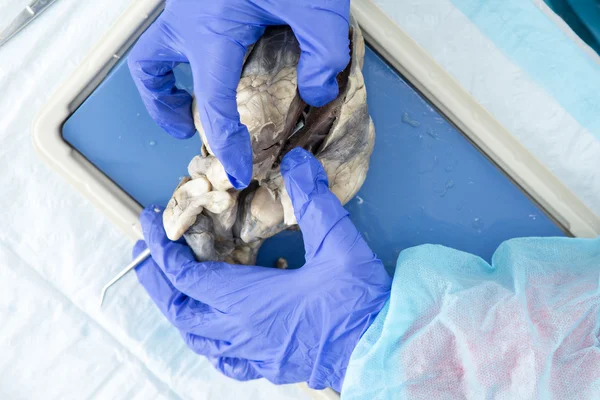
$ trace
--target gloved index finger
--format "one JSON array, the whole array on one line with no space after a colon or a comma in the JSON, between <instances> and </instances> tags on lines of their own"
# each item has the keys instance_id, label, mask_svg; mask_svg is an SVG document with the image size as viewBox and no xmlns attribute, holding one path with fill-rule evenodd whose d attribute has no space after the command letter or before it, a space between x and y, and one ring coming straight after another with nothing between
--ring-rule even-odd
<instances>
[{"instance_id":1,"label":"gloved index finger","mask_svg":"<svg viewBox=\"0 0 600 400\"><path fill-rule=\"evenodd\" d=\"M191 111L192 98L189 93L176 87L173 70L179 63L188 62L183 53L177 50L176 45L160 28L161 21L159 17L139 39L128 56L128 65L132 76L144 104L154 121L172 136L181 139L188 138L194 135L196 130L194 126Z\"/></svg>"},{"instance_id":2,"label":"gloved index finger","mask_svg":"<svg viewBox=\"0 0 600 400\"><path fill-rule=\"evenodd\" d=\"M238 190L247 187L252 177L252 164L253 160L251 142L247 127L241 123L236 96L245 57L249 46L258 40L264 31L264 27L245 25L223 20L218 23L218 32L206 32L201 39L190 44L186 51L190 60L193 75L196 106L202 129L198 128L207 141L206 145L222 164L232 185Z\"/></svg>"},{"instance_id":3,"label":"gloved index finger","mask_svg":"<svg viewBox=\"0 0 600 400\"><path fill-rule=\"evenodd\" d=\"M305 246L307 262L318 255L322 254L335 258L340 255L348 254L351 249L359 243L362 247L363 242L356 228L349 218L349 213L344 208L334 193L329 189L327 176L321 164L312 154L301 148L296 148L291 151L282 159L281 172L284 179L285 187L291 199L295 215L302 232ZM370 259L372 254L366 253Z\"/></svg>"}]
</instances>

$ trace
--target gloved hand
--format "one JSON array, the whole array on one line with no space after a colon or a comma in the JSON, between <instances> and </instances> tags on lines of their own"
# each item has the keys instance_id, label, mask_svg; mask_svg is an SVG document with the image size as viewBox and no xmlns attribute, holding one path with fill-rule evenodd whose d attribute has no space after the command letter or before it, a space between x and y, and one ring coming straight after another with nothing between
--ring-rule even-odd
<instances>
[{"instance_id":1,"label":"gloved hand","mask_svg":"<svg viewBox=\"0 0 600 400\"><path fill-rule=\"evenodd\" d=\"M187 345L198 354L205 356L221 373L238 380L249 380L263 377L277 384L304 382L317 389L328 387L340 391L351 353L362 335L371 324L390 295L391 279L350 220L347 212L329 189L326 175L319 161L303 149L294 149L283 158L281 169L303 236L306 253L306 264L298 270L284 270L255 266L233 265L221 262L196 262L190 247L180 242L171 242L166 236L162 223L162 213L151 207L142 212L141 219L145 239L153 256L136 269L139 280L164 315L180 332ZM134 257L145 248L145 242L137 242L134 251Z\"/></svg>"},{"instance_id":2,"label":"gloved hand","mask_svg":"<svg viewBox=\"0 0 600 400\"><path fill-rule=\"evenodd\" d=\"M175 87L174 67L180 63L189 63L193 72L194 91L209 146L224 167L232 184L238 189L248 186L252 173L252 156L250 139L246 127L240 123L236 102L236 90L241 74L244 57L249 46L258 40L268 25L290 25L298 39L302 51L298 69L298 80L300 95L311 106L322 106L336 98L338 93L336 75L344 69L349 61L349 0L213 0L209 1L191 0L167 0L165 11L140 38L128 58L129 67L144 102L152 118L171 135L180 138L190 138L195 132L191 111L192 98L188 93Z\"/></svg>"}]
</instances>

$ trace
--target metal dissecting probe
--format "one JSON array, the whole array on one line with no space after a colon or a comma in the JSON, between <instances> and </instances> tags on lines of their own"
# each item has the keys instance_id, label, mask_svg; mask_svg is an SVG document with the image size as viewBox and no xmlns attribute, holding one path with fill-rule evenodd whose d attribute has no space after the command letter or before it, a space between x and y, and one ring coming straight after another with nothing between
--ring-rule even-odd
<instances>
[{"instance_id":1,"label":"metal dissecting probe","mask_svg":"<svg viewBox=\"0 0 600 400\"><path fill-rule=\"evenodd\" d=\"M150 249L146 249L141 253L137 257L112 279L104 286L101 292L100 299L100 306L101 308L106 293L109 288L131 270L136 267L144 261L150 256Z\"/></svg>"}]
</instances>

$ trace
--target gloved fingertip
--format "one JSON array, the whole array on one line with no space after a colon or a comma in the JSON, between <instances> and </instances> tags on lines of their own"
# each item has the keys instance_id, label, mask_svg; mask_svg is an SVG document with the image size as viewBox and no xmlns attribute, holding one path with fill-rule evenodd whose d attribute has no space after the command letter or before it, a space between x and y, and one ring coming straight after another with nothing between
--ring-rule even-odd
<instances>
[{"instance_id":1,"label":"gloved fingertip","mask_svg":"<svg viewBox=\"0 0 600 400\"><path fill-rule=\"evenodd\" d=\"M187 122L174 123L172 120L168 123L158 123L160 127L164 129L169 135L177 139L188 139L192 137L196 134L196 130L195 126L191 123Z\"/></svg>"},{"instance_id":2,"label":"gloved fingertip","mask_svg":"<svg viewBox=\"0 0 600 400\"><path fill-rule=\"evenodd\" d=\"M252 179L253 167L253 157L252 146L249 133L246 127L237 121L219 116L220 122L217 126L213 126L213 131L206 131L205 133L208 144L212 152L222 165L230 182L235 189L240 190L246 188ZM221 115L214 110L214 105L206 115Z\"/></svg>"},{"instance_id":3,"label":"gloved fingertip","mask_svg":"<svg viewBox=\"0 0 600 400\"><path fill-rule=\"evenodd\" d=\"M299 92L302 99L308 104L313 107L322 107L337 98L339 94L339 89L335 75L333 78L329 79L319 86L305 85L299 84Z\"/></svg>"},{"instance_id":4,"label":"gloved fingertip","mask_svg":"<svg viewBox=\"0 0 600 400\"><path fill-rule=\"evenodd\" d=\"M281 172L285 180L294 180L297 178L306 183L312 182L314 183L321 182L328 184L327 176L320 162L309 152L302 148L297 147L293 149L285 155L280 166Z\"/></svg>"},{"instance_id":5,"label":"gloved fingertip","mask_svg":"<svg viewBox=\"0 0 600 400\"><path fill-rule=\"evenodd\" d=\"M221 162L233 187L238 190L246 188L252 179L253 169L253 156L249 133L244 125L239 125L235 133L230 134L227 145L220 148L217 157Z\"/></svg>"},{"instance_id":6,"label":"gloved fingertip","mask_svg":"<svg viewBox=\"0 0 600 400\"><path fill-rule=\"evenodd\" d=\"M327 27L326 34L317 26L308 25L306 21L297 23L295 29L296 36L298 36L302 51L298 67L298 86L300 95L305 102L314 107L321 107L337 98L339 94L337 76L347 67L350 60L350 47L348 14L347 5L334 12L314 12L314 18L323 25ZM337 3L350 3L348 2L333 2Z\"/></svg>"},{"instance_id":7,"label":"gloved fingertip","mask_svg":"<svg viewBox=\"0 0 600 400\"><path fill-rule=\"evenodd\" d=\"M280 167L284 182L285 188L291 200L297 220L300 220L304 214L304 210L317 195L330 195L327 175L321 164L312 154L301 148L296 148L289 152L283 159Z\"/></svg>"},{"instance_id":8,"label":"gloved fingertip","mask_svg":"<svg viewBox=\"0 0 600 400\"><path fill-rule=\"evenodd\" d=\"M242 190L246 188L249 184L251 179L251 170L250 173L245 172L247 173L238 174L239 177L236 177L228 173L227 172L227 176L229 180L233 187L237 190Z\"/></svg>"},{"instance_id":9,"label":"gloved fingertip","mask_svg":"<svg viewBox=\"0 0 600 400\"><path fill-rule=\"evenodd\" d=\"M287 174L291 170L297 166L304 163L309 162L309 159L314 156L303 148L297 147L287 153L283 158L280 166L282 174Z\"/></svg>"}]
</instances>

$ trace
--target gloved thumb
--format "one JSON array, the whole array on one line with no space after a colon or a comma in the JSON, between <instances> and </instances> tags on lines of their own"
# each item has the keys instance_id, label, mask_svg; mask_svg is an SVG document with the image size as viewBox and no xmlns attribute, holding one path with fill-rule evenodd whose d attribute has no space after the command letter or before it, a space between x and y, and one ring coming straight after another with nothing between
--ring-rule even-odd
<instances>
[{"instance_id":1,"label":"gloved thumb","mask_svg":"<svg viewBox=\"0 0 600 400\"><path fill-rule=\"evenodd\" d=\"M349 220L348 213L342 206L339 200L329 189L327 176L321 164L312 154L301 148L296 148L289 152L283 159L281 165L281 172L284 179L285 187L291 199L295 215L302 232L305 245L307 261L316 255L326 238L332 233L336 236L357 233L356 229ZM344 232L335 232L334 228L343 220L348 220L349 225Z\"/></svg>"},{"instance_id":2,"label":"gloved thumb","mask_svg":"<svg viewBox=\"0 0 600 400\"><path fill-rule=\"evenodd\" d=\"M305 102L314 107L321 107L338 97L339 89L336 76L345 69L350 59L349 32L349 1L342 0L330 3L327 9L320 9L300 3L298 13L308 13L305 17L299 16L288 22L297 37L302 51L298 66L298 83L300 95Z\"/></svg>"}]
</instances>

